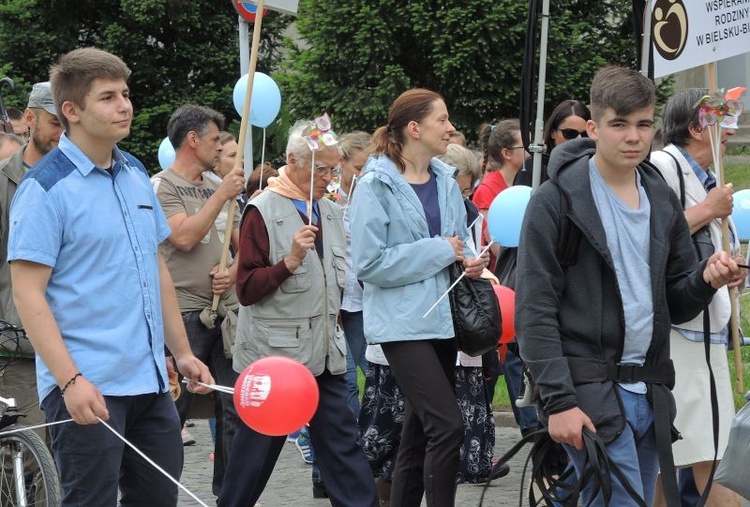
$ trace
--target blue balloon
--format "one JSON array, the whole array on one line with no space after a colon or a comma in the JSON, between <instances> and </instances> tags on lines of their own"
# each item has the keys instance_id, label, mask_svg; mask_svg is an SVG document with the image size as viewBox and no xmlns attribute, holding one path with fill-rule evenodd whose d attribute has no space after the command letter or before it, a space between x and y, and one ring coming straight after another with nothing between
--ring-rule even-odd
<instances>
[{"instance_id":1,"label":"blue balloon","mask_svg":"<svg viewBox=\"0 0 750 507\"><path fill-rule=\"evenodd\" d=\"M175 159L175 151L168 137L165 137L160 144L158 151L158 158L159 164L162 169L166 169L172 165Z\"/></svg>"},{"instance_id":2,"label":"blue balloon","mask_svg":"<svg viewBox=\"0 0 750 507\"><path fill-rule=\"evenodd\" d=\"M523 217L531 195L531 187L521 185L508 188L499 193L492 202L488 211L487 224L491 237L500 245L504 247L518 247Z\"/></svg>"},{"instance_id":3,"label":"blue balloon","mask_svg":"<svg viewBox=\"0 0 750 507\"><path fill-rule=\"evenodd\" d=\"M745 241L750 240L750 189L746 189L733 193L733 208L731 216L740 240Z\"/></svg>"},{"instance_id":4,"label":"blue balloon","mask_svg":"<svg viewBox=\"0 0 750 507\"><path fill-rule=\"evenodd\" d=\"M253 126L264 128L270 125L276 118L280 110L281 104L281 95L279 87L271 77L261 72L255 72L254 77L250 108L250 122ZM233 100L234 106L238 114L242 117L248 81L248 75L244 74L236 83L233 92Z\"/></svg>"}]
</instances>

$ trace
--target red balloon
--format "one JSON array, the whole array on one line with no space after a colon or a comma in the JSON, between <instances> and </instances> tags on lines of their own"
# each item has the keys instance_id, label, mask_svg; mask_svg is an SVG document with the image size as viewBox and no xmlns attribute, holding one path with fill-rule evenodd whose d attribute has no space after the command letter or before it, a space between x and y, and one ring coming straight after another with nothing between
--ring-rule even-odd
<instances>
[{"instance_id":1,"label":"red balloon","mask_svg":"<svg viewBox=\"0 0 750 507\"><path fill-rule=\"evenodd\" d=\"M493 284L493 288L498 298L502 319L502 333L499 339L499 343L504 344L511 342L515 337L514 323L515 305L515 294L513 290L503 285Z\"/></svg>"},{"instance_id":2,"label":"red balloon","mask_svg":"<svg viewBox=\"0 0 750 507\"><path fill-rule=\"evenodd\" d=\"M234 392L234 404L240 419L252 429L260 433L271 436L285 436L308 423L317 409L319 398L319 393L316 380L307 368L297 361L286 357L272 356L256 361L248 366L239 376L236 382Z\"/></svg>"}]
</instances>

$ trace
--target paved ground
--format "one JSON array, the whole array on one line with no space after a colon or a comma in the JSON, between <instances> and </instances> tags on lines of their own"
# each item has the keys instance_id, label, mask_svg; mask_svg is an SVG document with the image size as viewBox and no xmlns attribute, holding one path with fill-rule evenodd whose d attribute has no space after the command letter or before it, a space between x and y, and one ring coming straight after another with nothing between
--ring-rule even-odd
<instances>
[{"instance_id":1,"label":"paved ground","mask_svg":"<svg viewBox=\"0 0 750 507\"><path fill-rule=\"evenodd\" d=\"M267 487L260 500L262 507L294 507L299 506L322 507L330 506L330 502L326 499L317 500L312 498L310 473L311 467L303 462L299 453L293 443L286 444ZM185 447L185 466L182 477L182 484L209 506L215 505L215 498L212 494L210 485L213 464L209 461L210 443L210 435L206 420L195 420L196 426L189 430L197 440L197 445ZM495 482L487 491L483 505L487 507L519 506L519 493L521 474L525 457L522 449L521 456L517 456L511 462L511 471L509 475ZM498 414L496 433L496 456L499 456L513 445L521 437L518 428L511 426L513 419L506 414ZM469 507L478 506L482 491L482 486L472 485L459 485L456 505ZM179 506L184 507L192 507L201 505L181 491Z\"/></svg>"}]
</instances>

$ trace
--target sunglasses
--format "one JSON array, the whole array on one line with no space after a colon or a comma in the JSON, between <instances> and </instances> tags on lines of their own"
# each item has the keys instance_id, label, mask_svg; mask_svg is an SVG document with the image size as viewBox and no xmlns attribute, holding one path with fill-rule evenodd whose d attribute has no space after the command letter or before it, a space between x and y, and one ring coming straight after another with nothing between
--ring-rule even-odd
<instances>
[{"instance_id":1,"label":"sunglasses","mask_svg":"<svg viewBox=\"0 0 750 507\"><path fill-rule=\"evenodd\" d=\"M567 128L563 128L558 130L566 140L571 140L575 139L579 137L586 138L588 137L588 133L585 131L579 131L575 129Z\"/></svg>"}]
</instances>

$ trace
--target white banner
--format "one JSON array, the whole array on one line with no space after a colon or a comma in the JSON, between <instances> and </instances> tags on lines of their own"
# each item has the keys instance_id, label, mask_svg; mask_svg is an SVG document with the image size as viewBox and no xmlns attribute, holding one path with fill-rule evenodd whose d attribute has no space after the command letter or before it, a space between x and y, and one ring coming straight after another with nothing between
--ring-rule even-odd
<instances>
[{"instance_id":1,"label":"white banner","mask_svg":"<svg viewBox=\"0 0 750 507\"><path fill-rule=\"evenodd\" d=\"M750 51L750 0L654 0L651 17L652 41L654 60L654 76L659 77L724 59Z\"/></svg>"},{"instance_id":2,"label":"white banner","mask_svg":"<svg viewBox=\"0 0 750 507\"><path fill-rule=\"evenodd\" d=\"M267 8L287 14L296 15L298 7L298 0L268 0L264 3Z\"/></svg>"}]
</instances>

